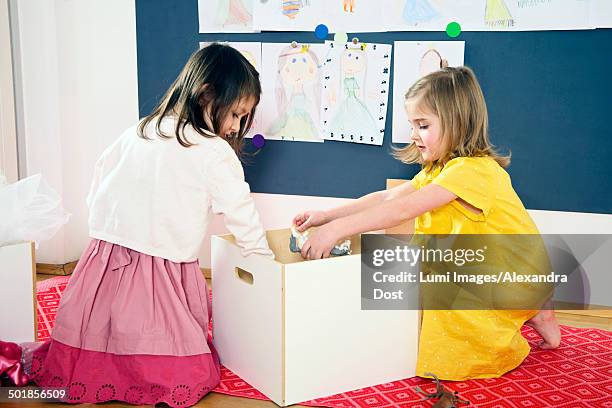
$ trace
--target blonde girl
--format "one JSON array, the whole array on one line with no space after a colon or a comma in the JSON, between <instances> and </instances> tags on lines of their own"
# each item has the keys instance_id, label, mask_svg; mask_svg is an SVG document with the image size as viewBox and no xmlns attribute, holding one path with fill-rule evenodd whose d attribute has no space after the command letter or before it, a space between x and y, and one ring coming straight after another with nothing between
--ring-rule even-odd
<instances>
[{"instance_id":1,"label":"blonde girl","mask_svg":"<svg viewBox=\"0 0 612 408\"><path fill-rule=\"evenodd\" d=\"M302 230L315 226L320 226L302 247L302 256L311 259L327 258L333 245L341 238L359 233L390 228L414 219L416 234L537 234L538 230L513 188L506 169L511 159L498 153L489 141L487 109L482 91L472 70L466 67L445 67L418 80L406 94L405 107L413 129L412 144L396 152L396 157L405 163L420 163L423 169L409 182L393 189L371 193L349 204L327 211L308 211L297 215L293 221ZM533 326L543 338L541 348L554 348L559 345L560 332L552 310L423 310L417 373L422 376L428 371L448 380L498 377L519 365L529 353L530 347L521 334L521 326L525 323Z\"/></svg>"}]
</instances>

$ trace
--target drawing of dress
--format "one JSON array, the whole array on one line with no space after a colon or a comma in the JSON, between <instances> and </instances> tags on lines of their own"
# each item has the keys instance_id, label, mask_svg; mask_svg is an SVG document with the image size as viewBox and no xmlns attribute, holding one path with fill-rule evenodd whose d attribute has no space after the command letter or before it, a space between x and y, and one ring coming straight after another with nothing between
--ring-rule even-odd
<instances>
[{"instance_id":1,"label":"drawing of dress","mask_svg":"<svg viewBox=\"0 0 612 408\"><path fill-rule=\"evenodd\" d=\"M248 23L252 21L252 15L243 2L243 0L220 0L218 4L217 13L217 21L221 26L232 25L248 25Z\"/></svg>"},{"instance_id":2,"label":"drawing of dress","mask_svg":"<svg viewBox=\"0 0 612 408\"><path fill-rule=\"evenodd\" d=\"M379 131L372 116L363 101L357 97L356 92L359 88L357 81L354 77L348 77L344 79L344 89L346 96L333 119L330 126L330 131L334 133L334 138L341 139L343 134L345 139L351 140L352 135L355 141L360 141L359 137L378 137Z\"/></svg>"},{"instance_id":3,"label":"drawing of dress","mask_svg":"<svg viewBox=\"0 0 612 408\"><path fill-rule=\"evenodd\" d=\"M437 12L430 4L428 0L407 0L404 6L403 13L403 18L406 23L410 25L414 25L431 20L439 15Z\"/></svg>"},{"instance_id":4,"label":"drawing of dress","mask_svg":"<svg viewBox=\"0 0 612 408\"><path fill-rule=\"evenodd\" d=\"M504 0L487 0L485 14L485 23L492 27L510 27L514 25L514 21L506 5Z\"/></svg>"},{"instance_id":5,"label":"drawing of dress","mask_svg":"<svg viewBox=\"0 0 612 408\"><path fill-rule=\"evenodd\" d=\"M277 136L285 138L296 139L319 140L320 138L316 127L307 109L308 102L305 93L296 93L291 95L288 108L285 113L274 121L268 130L268 133L273 136Z\"/></svg>"},{"instance_id":6,"label":"drawing of dress","mask_svg":"<svg viewBox=\"0 0 612 408\"><path fill-rule=\"evenodd\" d=\"M286 16L291 19L295 19L297 15L301 9L304 5L302 0L283 0L281 4L282 4L282 13Z\"/></svg>"}]
</instances>

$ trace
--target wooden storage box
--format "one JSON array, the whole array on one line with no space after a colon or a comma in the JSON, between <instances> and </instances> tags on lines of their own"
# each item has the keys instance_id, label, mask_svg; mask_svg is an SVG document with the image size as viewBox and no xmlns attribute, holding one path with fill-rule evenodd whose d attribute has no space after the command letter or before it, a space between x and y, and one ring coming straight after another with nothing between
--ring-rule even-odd
<instances>
[{"instance_id":1,"label":"wooden storage box","mask_svg":"<svg viewBox=\"0 0 612 408\"><path fill-rule=\"evenodd\" d=\"M213 336L214 344L224 365L280 406L288 405L352 390L414 376L416 364L419 326L419 312L411 310L361 310L360 237L352 237L352 255L305 262L300 255L289 251L290 229L268 231L267 236L276 260L255 254L244 258L232 235L212 236Z\"/></svg>"}]
</instances>

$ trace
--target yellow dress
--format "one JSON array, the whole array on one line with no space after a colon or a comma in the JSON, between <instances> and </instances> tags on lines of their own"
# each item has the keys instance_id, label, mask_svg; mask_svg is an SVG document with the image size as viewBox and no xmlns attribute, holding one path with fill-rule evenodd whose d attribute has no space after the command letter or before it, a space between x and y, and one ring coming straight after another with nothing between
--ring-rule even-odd
<instances>
[{"instance_id":1,"label":"yellow dress","mask_svg":"<svg viewBox=\"0 0 612 408\"><path fill-rule=\"evenodd\" d=\"M529 353L530 347L520 332L522 325L537 312L531 310L423 310L417 367L417 375L423 376L427 373L432 373L445 380L460 380L498 377L518 366ZM451 160L442 168L438 167L427 172L423 170L410 181L417 190L431 183L442 186L482 212L476 213L468 209L457 200L417 217L415 221L415 234L538 234L538 230L512 187L509 174L490 157L463 157Z\"/></svg>"}]
</instances>

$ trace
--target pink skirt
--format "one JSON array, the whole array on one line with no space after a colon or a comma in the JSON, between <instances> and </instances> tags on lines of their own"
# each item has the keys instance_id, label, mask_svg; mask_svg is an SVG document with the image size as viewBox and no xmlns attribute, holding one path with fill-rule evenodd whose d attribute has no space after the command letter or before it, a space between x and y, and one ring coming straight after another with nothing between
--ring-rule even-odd
<instances>
[{"instance_id":1,"label":"pink skirt","mask_svg":"<svg viewBox=\"0 0 612 408\"><path fill-rule=\"evenodd\" d=\"M31 372L32 379L42 387L65 387L69 390L65 402L80 403L92 403L117 400L135 404L153 404L163 402L175 407L192 406L218 384L220 376L219 361L208 334L210 307L206 282L196 261L188 263L175 263L100 240L92 240L79 261L62 297L51 339L35 352Z\"/></svg>"}]
</instances>

